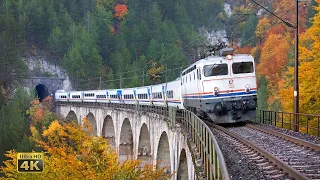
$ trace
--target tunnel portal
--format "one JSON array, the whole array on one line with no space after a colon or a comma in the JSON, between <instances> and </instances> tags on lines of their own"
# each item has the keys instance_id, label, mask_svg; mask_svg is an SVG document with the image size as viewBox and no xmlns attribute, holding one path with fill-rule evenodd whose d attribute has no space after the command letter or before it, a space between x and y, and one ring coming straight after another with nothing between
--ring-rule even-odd
<instances>
[{"instance_id":1,"label":"tunnel portal","mask_svg":"<svg viewBox=\"0 0 320 180\"><path fill-rule=\"evenodd\" d=\"M35 87L36 93L36 94L38 97L40 102L41 102L48 96L49 96L48 88L44 85L43 84L39 84Z\"/></svg>"}]
</instances>

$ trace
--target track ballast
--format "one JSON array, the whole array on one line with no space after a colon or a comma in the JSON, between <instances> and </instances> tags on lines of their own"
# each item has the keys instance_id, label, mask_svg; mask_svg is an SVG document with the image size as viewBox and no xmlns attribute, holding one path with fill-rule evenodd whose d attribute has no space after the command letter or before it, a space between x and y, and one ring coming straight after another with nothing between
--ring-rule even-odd
<instances>
[{"instance_id":1,"label":"track ballast","mask_svg":"<svg viewBox=\"0 0 320 180\"><path fill-rule=\"evenodd\" d=\"M297 179L320 179L320 146L289 136L285 135L256 126L250 125L226 128L207 122L210 127L212 127L213 131L229 143L233 144L235 150L247 157L249 162L254 162L261 172L262 170L263 178L280 179L288 179L290 177Z\"/></svg>"}]
</instances>

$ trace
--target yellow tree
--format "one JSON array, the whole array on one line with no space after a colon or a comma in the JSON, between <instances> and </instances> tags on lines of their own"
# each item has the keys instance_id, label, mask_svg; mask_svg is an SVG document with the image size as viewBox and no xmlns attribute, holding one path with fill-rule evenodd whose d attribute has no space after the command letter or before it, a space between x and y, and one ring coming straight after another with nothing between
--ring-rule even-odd
<instances>
[{"instance_id":1,"label":"yellow tree","mask_svg":"<svg viewBox=\"0 0 320 180\"><path fill-rule=\"evenodd\" d=\"M320 31L320 7L318 6L314 8L317 12L313 19L313 25L300 37L299 52L300 53L299 60L300 64L299 69L299 100L300 106L299 108L301 113L320 114L320 82L318 79L320 76L320 37L319 39ZM293 93L294 69L290 68L286 75L285 81L281 84L280 93L281 99L282 97L281 103L286 111L293 111ZM316 127L316 119L312 120L308 123ZM320 0L315 0L319 5Z\"/></svg>"},{"instance_id":2,"label":"yellow tree","mask_svg":"<svg viewBox=\"0 0 320 180\"><path fill-rule=\"evenodd\" d=\"M153 61L151 62L151 66L147 73L149 73L147 74L151 77L153 84L157 84L161 83L161 78L160 74L162 71L163 73L164 67L163 65L159 65L157 62Z\"/></svg>"},{"instance_id":3,"label":"yellow tree","mask_svg":"<svg viewBox=\"0 0 320 180\"><path fill-rule=\"evenodd\" d=\"M320 31L320 12L319 14L320 7L318 6L314 8L316 9L317 13L313 19L313 25L302 35L300 39L299 50L300 54L299 59L300 64L299 69L299 74L300 102L300 111L304 113L320 114L320 97L319 95L320 83L317 79L320 75L320 41L319 37ZM288 89L281 89L282 99L282 103L286 111L287 110L292 110L293 104L293 94L292 88L290 94ZM287 73L287 77L285 82L282 87L287 88L285 87L293 86L293 67ZM320 1L317 0L318 4Z\"/></svg>"},{"instance_id":4,"label":"yellow tree","mask_svg":"<svg viewBox=\"0 0 320 180\"><path fill-rule=\"evenodd\" d=\"M164 179L172 177L164 172L166 167L154 171L156 165L146 165L141 170L140 162L136 160L128 160L121 165L116 154L107 141L101 137L91 136L93 128L87 118L83 118L83 124L79 126L73 122L60 122L57 120L52 121L47 125L48 119L52 119L51 105L51 99L48 98L42 102L35 100L31 102L32 106L28 112L32 120L30 129L32 136L29 137L36 146L43 150L45 155L44 160L44 166L45 168L43 173L17 173L17 152L13 150L7 152L8 160L4 162L4 166L0 168L0 174L3 175L0 179L75 179L105 179L109 180L128 179L146 180L157 179Z\"/></svg>"},{"instance_id":5,"label":"yellow tree","mask_svg":"<svg viewBox=\"0 0 320 180\"><path fill-rule=\"evenodd\" d=\"M9 151L6 155L10 159L4 162L5 166L1 168L0 173L4 174L3 179L7 178L22 179L108 179L112 180L123 179L135 179L139 180L164 179L169 178L172 176L164 173L165 168L158 170L154 170L154 165L146 165L143 169L138 168L140 162L135 160L128 160L121 164L118 160L117 156L106 140L101 137L90 136L86 131L92 128L88 120L85 118L81 127L74 123L60 123L56 120L50 124L49 128L40 133L34 126L31 126L34 141L36 142L38 146L44 149L45 154L44 158L45 162L44 166L45 168L43 173L32 174L26 173L18 173L16 170L17 152L13 151Z\"/></svg>"},{"instance_id":6,"label":"yellow tree","mask_svg":"<svg viewBox=\"0 0 320 180\"><path fill-rule=\"evenodd\" d=\"M260 19L258 23L256 28L256 32L255 32L257 37L261 39L263 39L267 30L271 27L271 23L269 19L270 18L265 17L261 19Z\"/></svg>"}]
</instances>

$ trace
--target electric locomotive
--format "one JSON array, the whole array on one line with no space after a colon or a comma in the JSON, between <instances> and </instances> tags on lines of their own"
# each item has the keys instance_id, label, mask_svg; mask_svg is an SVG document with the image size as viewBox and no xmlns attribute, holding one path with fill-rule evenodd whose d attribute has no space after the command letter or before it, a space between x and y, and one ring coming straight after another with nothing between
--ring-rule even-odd
<instances>
[{"instance_id":1,"label":"electric locomotive","mask_svg":"<svg viewBox=\"0 0 320 180\"><path fill-rule=\"evenodd\" d=\"M255 71L254 60L251 55L235 55L233 49L229 48L220 49L220 55L216 56L209 56L196 62L183 71L181 75L181 88L184 107L194 112L201 117L207 117L216 123L231 123L248 120L255 118L255 114L257 101L257 89Z\"/></svg>"}]
</instances>

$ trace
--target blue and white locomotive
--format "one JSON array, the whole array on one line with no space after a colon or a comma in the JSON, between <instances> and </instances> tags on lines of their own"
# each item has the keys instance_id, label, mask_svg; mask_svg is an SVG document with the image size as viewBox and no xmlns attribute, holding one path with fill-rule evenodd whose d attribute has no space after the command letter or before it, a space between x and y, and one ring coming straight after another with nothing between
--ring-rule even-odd
<instances>
[{"instance_id":1,"label":"blue and white locomotive","mask_svg":"<svg viewBox=\"0 0 320 180\"><path fill-rule=\"evenodd\" d=\"M168 106L175 107L179 109L187 109L192 111L201 117L209 117L214 123L231 123L249 120L255 118L255 114L257 102L257 90L254 59L251 55L243 54L235 55L230 48L221 51L221 55L217 56L209 56L194 63L181 72L181 77L173 81L156 85L123 89L92 90L88 91L66 91L60 90L55 93L55 101L78 102L89 102L116 103L135 104L155 106Z\"/></svg>"}]
</instances>

